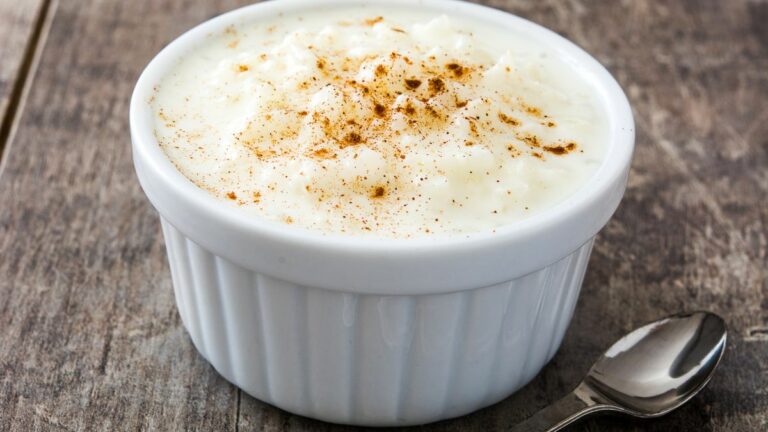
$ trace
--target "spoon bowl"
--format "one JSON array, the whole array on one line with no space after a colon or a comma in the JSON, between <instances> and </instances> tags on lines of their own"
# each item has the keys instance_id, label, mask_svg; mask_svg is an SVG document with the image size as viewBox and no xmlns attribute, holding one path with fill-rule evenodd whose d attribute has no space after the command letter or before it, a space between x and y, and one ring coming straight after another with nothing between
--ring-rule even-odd
<instances>
[{"instance_id":1,"label":"spoon bowl","mask_svg":"<svg viewBox=\"0 0 768 432\"><path fill-rule=\"evenodd\" d=\"M679 407L700 391L709 381L723 354L726 342L726 329L724 321L718 316L704 311L690 314L670 317L640 327L619 340L600 357L588 373L583 383L607 404L638 417L655 417L663 415Z\"/></svg>"},{"instance_id":2,"label":"spoon bowl","mask_svg":"<svg viewBox=\"0 0 768 432\"><path fill-rule=\"evenodd\" d=\"M725 350L727 331L723 318L708 312L696 312L688 314L672 316L650 323L631 332L614 343L594 364L585 378L573 392L513 428L511 432L555 431L587 415L602 411L614 411L642 418L652 418L666 414L684 404L700 391L709 381Z\"/></svg>"}]
</instances>

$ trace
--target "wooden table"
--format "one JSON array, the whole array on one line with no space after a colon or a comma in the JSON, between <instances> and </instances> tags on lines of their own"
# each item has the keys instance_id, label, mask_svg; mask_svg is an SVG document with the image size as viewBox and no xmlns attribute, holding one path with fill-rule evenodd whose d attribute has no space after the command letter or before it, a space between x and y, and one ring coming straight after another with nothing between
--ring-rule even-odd
<instances>
[{"instance_id":1,"label":"wooden table","mask_svg":"<svg viewBox=\"0 0 768 432\"><path fill-rule=\"evenodd\" d=\"M177 316L158 218L138 187L131 160L127 110L130 92L143 66L164 45L190 26L247 1L105 0L86 2L47 0L0 0L0 221L0 430L354 430L294 416L255 400L222 379L194 349ZM721 367L708 388L685 407L663 419L646 422L600 417L577 426L573 430L730 431L768 430L768 106L768 0L699 1L497 0L487 2L556 29L598 57L619 79L634 106L637 125L637 147L627 194L616 215L599 236L573 323L557 356L531 384L501 403L463 418L421 428L430 431L499 431L564 394L575 385L597 355L620 335L644 322L679 311L706 309L722 314L730 325L729 345Z\"/></svg>"}]
</instances>

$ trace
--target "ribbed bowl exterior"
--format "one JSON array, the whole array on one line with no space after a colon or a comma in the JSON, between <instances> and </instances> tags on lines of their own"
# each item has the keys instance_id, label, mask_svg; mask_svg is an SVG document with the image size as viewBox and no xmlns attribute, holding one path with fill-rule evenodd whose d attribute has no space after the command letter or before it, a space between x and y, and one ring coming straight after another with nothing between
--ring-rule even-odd
<instances>
[{"instance_id":1,"label":"ribbed bowl exterior","mask_svg":"<svg viewBox=\"0 0 768 432\"><path fill-rule=\"evenodd\" d=\"M390 296L347 293L291 283L249 270L204 249L163 219L162 223L179 313L196 347L221 375L254 397L291 412L336 423L381 426L421 424L463 415L501 400L530 381L553 356L561 342L575 307L592 245L591 239L570 255L538 271L498 285L445 294Z\"/></svg>"}]
</instances>

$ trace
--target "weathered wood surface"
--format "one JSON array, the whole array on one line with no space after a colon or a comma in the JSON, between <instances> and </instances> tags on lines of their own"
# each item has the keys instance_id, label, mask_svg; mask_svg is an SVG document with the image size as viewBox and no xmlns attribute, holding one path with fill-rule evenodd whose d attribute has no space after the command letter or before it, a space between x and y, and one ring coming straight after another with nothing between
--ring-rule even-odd
<instances>
[{"instance_id":1,"label":"weathered wood surface","mask_svg":"<svg viewBox=\"0 0 768 432\"><path fill-rule=\"evenodd\" d=\"M143 65L165 44L188 27L244 1L106 0L87 3L61 1L55 15L36 75L0 175L0 430L206 430L331 431L352 430L290 415L252 399L226 382L197 354L182 327L176 311L157 218L137 186L130 158L127 113L129 93ZM466 417L421 428L430 431L470 431L501 430L569 391L604 347L631 328L657 317L686 310L710 309L725 317L730 327L729 347L719 371L706 390L685 407L663 419L643 422L619 418L598 418L576 426L573 430L748 431L768 429L768 203L768 1L646 1L551 0L539 2L497 0L488 3L523 15L567 35L602 60L624 86L635 108L638 140L629 188L620 210L599 237L572 325L558 355L531 384L504 402Z\"/></svg>"},{"instance_id":2,"label":"weathered wood surface","mask_svg":"<svg viewBox=\"0 0 768 432\"><path fill-rule=\"evenodd\" d=\"M41 19L46 9L46 0L30 0L26 1L12 0L0 0L0 152L10 132L11 120L16 110L16 106L21 98L24 80L23 79L30 68L35 46L38 40L37 35L42 23Z\"/></svg>"}]
</instances>

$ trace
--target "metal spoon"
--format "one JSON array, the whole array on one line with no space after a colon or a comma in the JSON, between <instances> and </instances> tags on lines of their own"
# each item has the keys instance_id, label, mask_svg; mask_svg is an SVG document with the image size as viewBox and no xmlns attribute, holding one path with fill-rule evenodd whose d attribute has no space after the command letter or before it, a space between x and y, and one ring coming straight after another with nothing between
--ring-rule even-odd
<instances>
[{"instance_id":1,"label":"metal spoon","mask_svg":"<svg viewBox=\"0 0 768 432\"><path fill-rule=\"evenodd\" d=\"M709 381L724 352L727 332L724 321L717 315L706 312L695 312L690 314L673 316L656 321L639 328L620 339L603 354L592 367L585 378L573 392L512 428L510 432L533 432L556 431L587 415L603 411L619 412L642 418L651 418L661 416L681 406L699 392Z\"/></svg>"}]
</instances>

